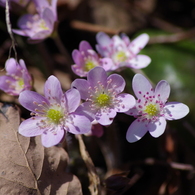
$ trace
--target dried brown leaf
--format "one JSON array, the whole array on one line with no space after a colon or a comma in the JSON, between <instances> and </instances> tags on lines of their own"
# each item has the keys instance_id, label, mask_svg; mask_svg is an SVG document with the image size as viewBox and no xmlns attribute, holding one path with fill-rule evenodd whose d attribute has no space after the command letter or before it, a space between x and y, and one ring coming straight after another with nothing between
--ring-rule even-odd
<instances>
[{"instance_id":1,"label":"dried brown leaf","mask_svg":"<svg viewBox=\"0 0 195 195\"><path fill-rule=\"evenodd\" d=\"M22 136L17 132L20 121L20 116L17 108L13 106L5 104L0 104L0 173L0 194L10 194L15 195L24 194L41 195L39 194L48 195L71 195L75 194L82 195L81 185L78 179L74 176L72 174L66 173L66 169L68 161L68 156L63 148L57 147L44 148L41 143L40 137L31 138L27 138Z\"/></svg>"}]
</instances>

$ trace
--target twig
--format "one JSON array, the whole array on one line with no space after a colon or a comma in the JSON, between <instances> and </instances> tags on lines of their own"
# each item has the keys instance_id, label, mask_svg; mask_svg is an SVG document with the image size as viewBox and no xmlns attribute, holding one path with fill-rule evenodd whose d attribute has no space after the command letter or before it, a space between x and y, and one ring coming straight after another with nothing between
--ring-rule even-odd
<instances>
[{"instance_id":1,"label":"twig","mask_svg":"<svg viewBox=\"0 0 195 195\"><path fill-rule=\"evenodd\" d=\"M13 47L14 55L15 53L15 58L17 61L17 54L15 46L15 41L11 28L10 16L9 11L9 6L8 1L10 0L6 0L6 7L5 11L6 19L6 23L8 32L12 41L12 42L9 52L9 58L11 55L11 50Z\"/></svg>"},{"instance_id":2,"label":"twig","mask_svg":"<svg viewBox=\"0 0 195 195\"><path fill-rule=\"evenodd\" d=\"M102 31L108 34L115 35L113 34L117 34L121 31L109 28L99 25L88 23L76 20L73 20L70 25L72 26L70 27L77 29L87 31L94 32L96 33Z\"/></svg>"},{"instance_id":3,"label":"twig","mask_svg":"<svg viewBox=\"0 0 195 195\"><path fill-rule=\"evenodd\" d=\"M195 38L195 28L193 28L187 31L184 31L180 32L170 35L163 35L151 37L148 44L163 43L173 43L181 41L186 39Z\"/></svg>"},{"instance_id":4,"label":"twig","mask_svg":"<svg viewBox=\"0 0 195 195\"><path fill-rule=\"evenodd\" d=\"M82 138L82 135L76 135L77 140L78 139L80 151L82 158L84 161L86 165L88 170L88 174L90 182L89 189L91 193L91 195L98 195L102 194L99 192L101 192L100 185L100 180L98 176L94 165L89 155L89 154L86 149L84 142Z\"/></svg>"},{"instance_id":5,"label":"twig","mask_svg":"<svg viewBox=\"0 0 195 195\"><path fill-rule=\"evenodd\" d=\"M186 164L174 162L169 162L171 163L167 162L159 161L152 158L148 158L144 160L144 163L148 165L156 165L154 164L164 165L166 166L167 165L174 169L182 170L187 171L195 172L195 170L194 166L190 165L191 164Z\"/></svg>"}]
</instances>

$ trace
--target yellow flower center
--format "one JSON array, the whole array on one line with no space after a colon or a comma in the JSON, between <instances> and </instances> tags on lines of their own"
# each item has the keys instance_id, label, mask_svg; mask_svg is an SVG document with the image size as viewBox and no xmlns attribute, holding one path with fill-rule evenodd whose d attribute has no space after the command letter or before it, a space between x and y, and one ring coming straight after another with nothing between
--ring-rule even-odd
<instances>
[{"instance_id":1,"label":"yellow flower center","mask_svg":"<svg viewBox=\"0 0 195 195\"><path fill-rule=\"evenodd\" d=\"M58 122L59 124L60 119L63 118L63 115L61 111L53 109L50 109L47 111L47 115L46 115L50 120L52 122L57 124Z\"/></svg>"},{"instance_id":2,"label":"yellow flower center","mask_svg":"<svg viewBox=\"0 0 195 195\"><path fill-rule=\"evenodd\" d=\"M16 83L16 90L18 91L23 90L24 86L24 80L21 78L19 78Z\"/></svg>"},{"instance_id":3,"label":"yellow flower center","mask_svg":"<svg viewBox=\"0 0 195 195\"><path fill-rule=\"evenodd\" d=\"M43 30L48 30L50 29L46 26L46 22L42 19L41 20L38 26L40 27L38 28L41 28Z\"/></svg>"},{"instance_id":4,"label":"yellow flower center","mask_svg":"<svg viewBox=\"0 0 195 195\"><path fill-rule=\"evenodd\" d=\"M110 102L110 97L106 94L102 93L104 94L100 94L96 99L96 102L101 106L105 106L109 104Z\"/></svg>"},{"instance_id":5,"label":"yellow flower center","mask_svg":"<svg viewBox=\"0 0 195 195\"><path fill-rule=\"evenodd\" d=\"M116 53L115 57L117 61L123 62L127 60L127 57L124 51L120 51Z\"/></svg>"},{"instance_id":6,"label":"yellow flower center","mask_svg":"<svg viewBox=\"0 0 195 195\"><path fill-rule=\"evenodd\" d=\"M145 108L144 112L151 116L153 116L157 115L158 111L157 106L154 104L148 104Z\"/></svg>"},{"instance_id":7,"label":"yellow flower center","mask_svg":"<svg viewBox=\"0 0 195 195\"><path fill-rule=\"evenodd\" d=\"M94 68L95 66L96 68L96 66L93 61L86 61L84 69L86 70L84 71L88 71L87 72Z\"/></svg>"}]
</instances>

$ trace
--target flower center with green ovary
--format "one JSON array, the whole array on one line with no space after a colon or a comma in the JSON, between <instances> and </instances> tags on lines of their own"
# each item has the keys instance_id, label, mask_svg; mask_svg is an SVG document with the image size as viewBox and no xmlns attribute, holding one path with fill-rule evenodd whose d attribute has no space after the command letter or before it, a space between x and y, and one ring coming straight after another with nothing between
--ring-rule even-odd
<instances>
[{"instance_id":1,"label":"flower center with green ovary","mask_svg":"<svg viewBox=\"0 0 195 195\"><path fill-rule=\"evenodd\" d=\"M21 78L17 80L16 85L16 90L18 91L23 90L24 86L24 80Z\"/></svg>"},{"instance_id":2,"label":"flower center with green ovary","mask_svg":"<svg viewBox=\"0 0 195 195\"><path fill-rule=\"evenodd\" d=\"M105 106L109 104L110 102L110 97L106 94L101 94L96 98L96 102L100 105L98 106Z\"/></svg>"},{"instance_id":3,"label":"flower center with green ovary","mask_svg":"<svg viewBox=\"0 0 195 195\"><path fill-rule=\"evenodd\" d=\"M144 112L151 116L156 116L158 113L159 112L157 106L154 104L150 104L146 106Z\"/></svg>"},{"instance_id":4,"label":"flower center with green ovary","mask_svg":"<svg viewBox=\"0 0 195 195\"><path fill-rule=\"evenodd\" d=\"M127 57L124 51L120 51L115 54L115 59L120 62L123 62L127 60Z\"/></svg>"},{"instance_id":5,"label":"flower center with green ovary","mask_svg":"<svg viewBox=\"0 0 195 195\"><path fill-rule=\"evenodd\" d=\"M96 67L95 63L92 61L86 61L85 63L85 67L84 68L86 72L87 70L87 72L94 68L95 67Z\"/></svg>"},{"instance_id":6,"label":"flower center with green ovary","mask_svg":"<svg viewBox=\"0 0 195 195\"><path fill-rule=\"evenodd\" d=\"M61 111L53 109L49 109L47 112L47 116L46 114L47 118L49 118L51 122L55 123L59 123L60 119L64 118L63 117L63 115Z\"/></svg>"}]
</instances>

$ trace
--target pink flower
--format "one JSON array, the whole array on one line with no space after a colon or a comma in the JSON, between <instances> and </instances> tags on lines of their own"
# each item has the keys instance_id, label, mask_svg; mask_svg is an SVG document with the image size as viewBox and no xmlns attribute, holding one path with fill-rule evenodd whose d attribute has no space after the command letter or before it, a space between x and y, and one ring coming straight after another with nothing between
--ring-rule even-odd
<instances>
[{"instance_id":1,"label":"pink flower","mask_svg":"<svg viewBox=\"0 0 195 195\"><path fill-rule=\"evenodd\" d=\"M30 90L32 86L32 80L30 75L23 60L19 60L19 64L14 58L11 58L7 60L5 64L5 69L7 72L5 76L0 76L0 89L9 94L12 95L16 96L20 94L20 92L21 92L25 90Z\"/></svg>"},{"instance_id":2,"label":"pink flower","mask_svg":"<svg viewBox=\"0 0 195 195\"><path fill-rule=\"evenodd\" d=\"M129 110L127 114L131 115L137 118L129 127L126 136L128 142L135 142L141 139L145 135L147 131L154 137L158 137L164 133L166 125L166 120L175 120L180 119L186 116L189 112L189 108L185 104L177 102L167 102L170 92L170 85L165 80L161 80L154 89L148 80L144 76L140 74L136 74L133 79L132 84L133 89L135 94L138 98L135 107Z\"/></svg>"},{"instance_id":3,"label":"pink flower","mask_svg":"<svg viewBox=\"0 0 195 195\"><path fill-rule=\"evenodd\" d=\"M91 129L91 121L87 118L79 111L75 110L79 107L80 101L80 95L77 89L72 89L69 90L63 94L59 80L55 76L50 76L46 82L44 88L44 92L45 96L41 96L41 95L35 92L31 91L25 91L20 93L19 100L22 106L31 111L33 116L30 118L22 122L19 127L19 133L27 137L31 137L41 135L42 143L45 147L49 147L58 144L62 140L65 135L65 132L69 132L75 134L83 134L88 133Z\"/></svg>"},{"instance_id":4,"label":"pink flower","mask_svg":"<svg viewBox=\"0 0 195 195\"><path fill-rule=\"evenodd\" d=\"M144 48L147 43L150 37L146 34L142 34L135 39L131 42L130 41L128 37L124 34L122 34L120 38L117 34L111 38L106 34L102 32L99 32L96 37L96 39L98 43L96 46L97 51L104 57L112 58L114 65L112 66L112 70L116 70L121 68L123 67L127 67L135 69L140 69L146 67L151 61L151 60L148 56L144 55L138 55L142 48Z\"/></svg>"},{"instance_id":5,"label":"pink flower","mask_svg":"<svg viewBox=\"0 0 195 195\"><path fill-rule=\"evenodd\" d=\"M54 27L54 24L57 20L57 14L56 10L57 0L52 0L51 2L51 6L47 0L34 0L35 6L36 4L37 14L33 15L29 14L24 15L19 19L18 24L18 25L21 29L22 30L18 30L14 29L13 32L20 35L29 37L29 40L37 41L37 42L42 40L50 36L53 31Z\"/></svg>"},{"instance_id":6,"label":"pink flower","mask_svg":"<svg viewBox=\"0 0 195 195\"><path fill-rule=\"evenodd\" d=\"M72 65L72 69L74 73L81 77L86 77L88 72L93 68L97 66L100 66L104 68L104 70L108 71L111 67L113 64L111 59L109 58L100 58L97 53L93 50L90 44L86 41L82 41L79 46L79 50L73 50L72 55L73 59L75 63L76 64Z\"/></svg>"},{"instance_id":7,"label":"pink flower","mask_svg":"<svg viewBox=\"0 0 195 195\"><path fill-rule=\"evenodd\" d=\"M72 86L80 91L81 97L85 102L81 106L84 111L94 120L94 119L102 125L110 125L113 121L114 117L115 117L118 111L122 113L127 111L135 105L135 99L132 95L124 93L120 93L124 90L125 84L124 78L117 74L113 74L107 77L106 71L101 67L96 67L89 71L87 76L87 80L83 79L77 79L73 81Z\"/></svg>"}]
</instances>

